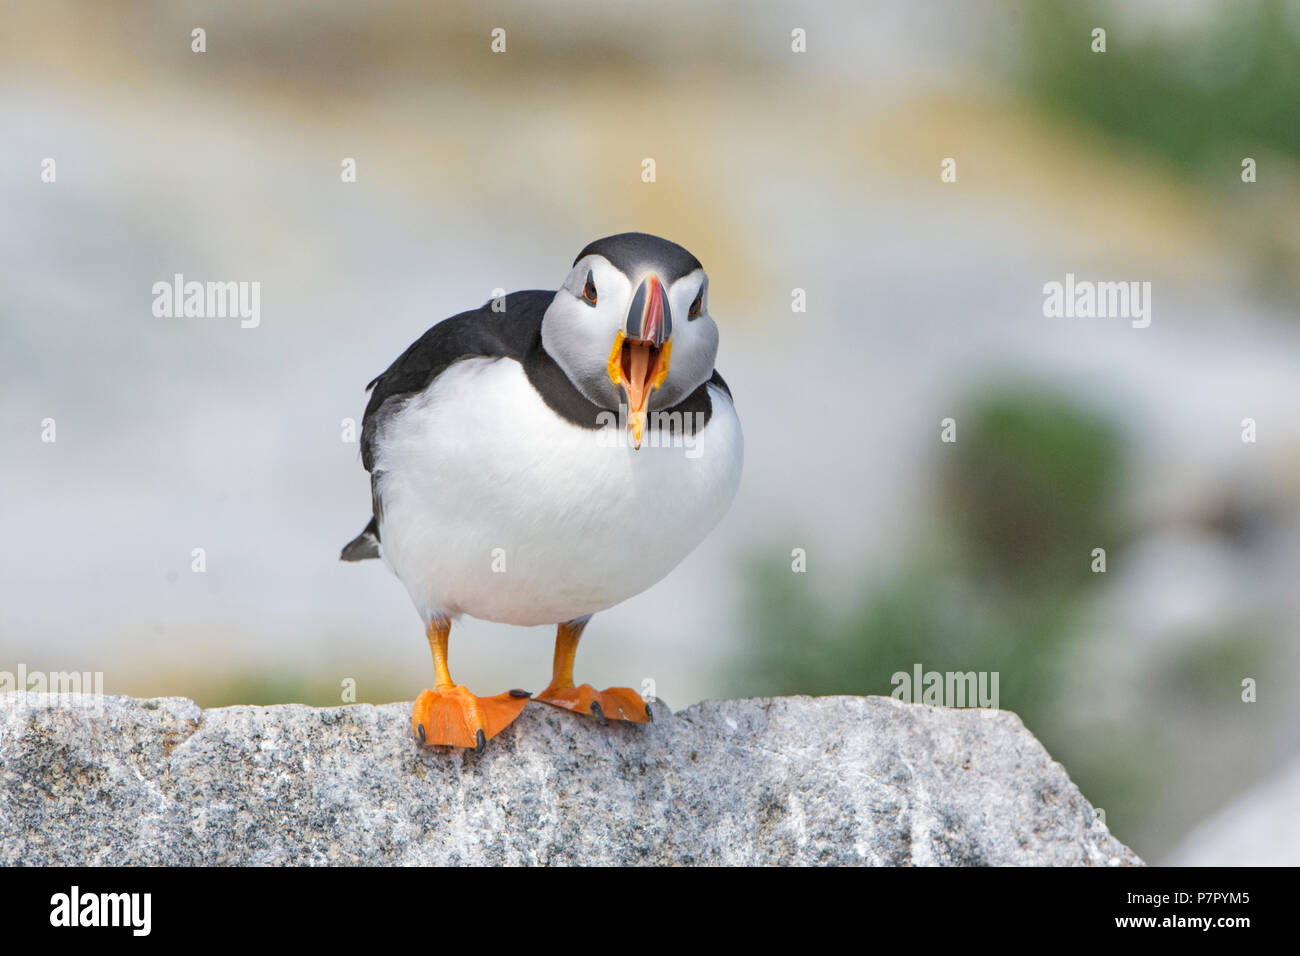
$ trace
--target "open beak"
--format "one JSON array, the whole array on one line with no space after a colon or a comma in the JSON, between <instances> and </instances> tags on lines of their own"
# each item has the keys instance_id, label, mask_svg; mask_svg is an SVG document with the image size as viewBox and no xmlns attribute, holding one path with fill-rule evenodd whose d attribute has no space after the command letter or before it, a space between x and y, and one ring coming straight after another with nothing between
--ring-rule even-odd
<instances>
[{"instance_id":1,"label":"open beak","mask_svg":"<svg viewBox=\"0 0 1300 956\"><path fill-rule=\"evenodd\" d=\"M628 430L632 434L634 447L639 449L645 427L650 393L659 387L667 376L671 349L672 317L662 284L656 275L650 274L641 283L632 299L624 329L617 334L608 361L608 372L612 381L624 389L628 407Z\"/></svg>"}]
</instances>

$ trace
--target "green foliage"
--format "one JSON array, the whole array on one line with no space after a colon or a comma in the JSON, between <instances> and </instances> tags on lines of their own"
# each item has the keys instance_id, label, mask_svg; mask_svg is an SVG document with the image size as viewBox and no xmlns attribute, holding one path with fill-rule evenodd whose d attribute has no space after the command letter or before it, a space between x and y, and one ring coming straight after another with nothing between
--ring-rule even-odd
<instances>
[{"instance_id":1,"label":"green foliage","mask_svg":"<svg viewBox=\"0 0 1300 956\"><path fill-rule=\"evenodd\" d=\"M747 671L734 676L733 694L893 694L892 674L914 670L999 673L999 707L1017 712L1097 807L1105 808L1110 823L1130 841L1166 847L1190 821L1176 796L1203 743L1186 733L1197 716L1228 736L1250 734L1258 712L1240 705L1240 676L1268 673L1267 622L1244 620L1211 632L1184 634L1151 672L1123 687L1087 689L1070 671L1083 635L1097 632L1083 623L1102 577L1090 573L1091 549L1106 547L1111 575L1124 564L1125 544L1119 532L1116 490L1123 474L1124 452L1118 433L1109 422L1051 392L999 387L966 404L956 445L945 449L937 463L935 540L913 546L888 579L863 581L863 590L844 605L830 606L783 562L755 565L746 610L754 643ZM1123 695L1156 694L1167 703L1158 714ZM1188 709L1186 723L1168 717L1183 702Z\"/></svg>"},{"instance_id":2,"label":"green foliage","mask_svg":"<svg viewBox=\"0 0 1300 956\"><path fill-rule=\"evenodd\" d=\"M1025 30L1023 83L1026 91L1049 113L1074 116L1125 140L1133 141L1191 171L1222 162L1224 151L1248 142L1256 148L1300 157L1300 17L1278 0L1218 4L1205 19L1179 20L1150 29L1134 26L1131 16L1117 16L1112 4L1029 2L1020 7ZM1092 53L1089 37L1094 26L1107 29L1107 52Z\"/></svg>"},{"instance_id":3,"label":"green foliage","mask_svg":"<svg viewBox=\"0 0 1300 956\"><path fill-rule=\"evenodd\" d=\"M869 589L847 612L826 608L804 589L800 578L783 565L755 567L752 599L747 603L750 630L757 638L750 669L737 679L736 694L893 694L895 672L911 673L918 662L926 671L998 671L1000 706L1018 711L1030 726L1051 705L1058 646L1068 620L1067 609L1054 602L1028 598L1006 602L981 592L956 566L919 557L892 578Z\"/></svg>"},{"instance_id":4,"label":"green foliage","mask_svg":"<svg viewBox=\"0 0 1300 956\"><path fill-rule=\"evenodd\" d=\"M941 465L942 508L966 563L965 573L987 585L1034 591L1075 589L1087 582L1090 550L1111 544L1112 513L1122 453L1118 436L1109 424L1053 395L1024 391L1002 391L983 396L963 419L963 435Z\"/></svg>"},{"instance_id":5,"label":"green foliage","mask_svg":"<svg viewBox=\"0 0 1300 956\"><path fill-rule=\"evenodd\" d=\"M1002 705L1016 710L1030 723L1052 705L1054 671L1074 618L1080 590L1089 583L1091 548L1109 545L1122 446L1111 425L1049 392L1000 390L979 398L964 419L959 441L940 467L938 511L944 538L925 553L908 555L892 580L870 584L853 607L830 609L811 596L802 577L781 564L755 567L753 592L746 606L759 641L751 671L743 676L747 693L892 693L891 675L920 663L929 671L999 671Z\"/></svg>"},{"instance_id":6,"label":"green foliage","mask_svg":"<svg viewBox=\"0 0 1300 956\"><path fill-rule=\"evenodd\" d=\"M169 682L167 693L190 697L206 708L236 705L255 705L266 706L289 703L300 703L315 707L335 707L343 704L342 689L338 678L322 674L288 670L282 673L268 670L252 670L226 673L208 677L198 675ZM412 692L409 685L404 686L389 674L361 675L357 681L356 702L377 704L410 699Z\"/></svg>"},{"instance_id":7,"label":"green foliage","mask_svg":"<svg viewBox=\"0 0 1300 956\"><path fill-rule=\"evenodd\" d=\"M1133 739L1071 735L1062 708L1064 666L1095 576L1090 573L1091 549L1105 546L1112 561L1123 548L1115 537L1117 488L1124 460L1118 432L1105 420L1051 392L1022 388L999 388L979 396L961 418L960 440L939 459L937 489L938 540L907 555L889 580L866 582L860 597L844 608L827 608L785 564L755 566L748 610L756 644L749 672L739 676L734 691L741 694L893 694L892 676L921 664L924 671L997 672L999 707L1015 711L1056 756L1082 771L1075 777L1103 807L1131 815L1150 792Z\"/></svg>"},{"instance_id":8,"label":"green foliage","mask_svg":"<svg viewBox=\"0 0 1300 956\"><path fill-rule=\"evenodd\" d=\"M1182 694L1202 707L1214 707L1237 710L1241 695L1240 677L1268 673L1270 658L1263 632L1256 622L1240 621L1232 629L1218 629L1205 633L1188 634L1177 644L1166 671L1160 675L1161 682L1170 690ZM1235 679L1225 681L1224 675L1233 675Z\"/></svg>"}]
</instances>

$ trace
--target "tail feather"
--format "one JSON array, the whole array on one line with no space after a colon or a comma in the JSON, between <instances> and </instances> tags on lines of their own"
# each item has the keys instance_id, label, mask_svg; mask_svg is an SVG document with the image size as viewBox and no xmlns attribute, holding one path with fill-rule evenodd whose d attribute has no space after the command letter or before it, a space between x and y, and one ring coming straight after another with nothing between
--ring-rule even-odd
<instances>
[{"instance_id":1,"label":"tail feather","mask_svg":"<svg viewBox=\"0 0 1300 956\"><path fill-rule=\"evenodd\" d=\"M363 531L343 548L340 555L340 560L352 562L381 557L379 549L380 543L378 526L376 519L372 518Z\"/></svg>"}]
</instances>

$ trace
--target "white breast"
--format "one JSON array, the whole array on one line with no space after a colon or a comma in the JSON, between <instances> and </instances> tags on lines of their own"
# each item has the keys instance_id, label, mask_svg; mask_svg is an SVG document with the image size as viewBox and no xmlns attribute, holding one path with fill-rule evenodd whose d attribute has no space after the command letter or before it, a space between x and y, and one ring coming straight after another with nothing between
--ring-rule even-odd
<instances>
[{"instance_id":1,"label":"white breast","mask_svg":"<svg viewBox=\"0 0 1300 956\"><path fill-rule=\"evenodd\" d=\"M470 616L517 625L555 624L606 609L652 586L689 554L725 514L738 488L743 456L741 429L730 397L710 385L713 413L707 426L670 446L661 432L648 432L640 450L631 448L617 424L601 430L585 429L567 422L545 405L516 361L476 357L456 363L386 423L377 437L374 464L383 508L380 530L382 557L406 587L422 616Z\"/></svg>"}]
</instances>

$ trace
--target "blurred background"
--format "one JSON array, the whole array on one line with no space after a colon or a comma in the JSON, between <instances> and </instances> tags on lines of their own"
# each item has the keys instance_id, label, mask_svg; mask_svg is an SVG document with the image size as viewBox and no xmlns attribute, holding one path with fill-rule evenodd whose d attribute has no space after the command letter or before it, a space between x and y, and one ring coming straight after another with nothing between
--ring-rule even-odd
<instances>
[{"instance_id":1,"label":"blurred background","mask_svg":"<svg viewBox=\"0 0 1300 956\"><path fill-rule=\"evenodd\" d=\"M746 473L735 508L707 542L658 587L596 618L583 643L579 677L601 686L645 681L678 710L706 697L891 692L897 670L998 672L1001 707L1018 713L1127 843L1151 863L1299 863L1300 587L1300 4L1292 2L982 3L628 3L64 2L0 3L0 481L0 670L103 671L109 693L192 696L202 704L338 703L347 678L361 701L409 700L431 680L426 643L405 591L381 564L341 565L337 551L369 520L368 480L343 421L362 418L365 384L432 323L506 290L556 287L583 244L617 230L653 231L688 246L708 268L721 357L747 435ZM483 693L545 684L553 633L466 621L452 633L455 676ZM152 285L179 272L188 279L261 282L261 322L154 317ZM1152 321L1043 317L1043 285L1065 278L1152 282ZM1257 160L1258 182L1242 183L1242 158ZM940 442L942 419L957 421L957 442ZM939 181L944 158L956 159L957 182ZM1093 28L1107 30L1107 52L1091 52ZM1107 549L1106 573L1089 570L1097 547ZM206 53L191 52L193 29L206 30ZM1258 681L1258 701L1242 702L1244 679ZM1257 421L1258 441L1242 442L1244 418ZM56 160L57 182L40 181L45 158ZM806 30L807 52L792 52L793 29Z\"/></svg>"}]
</instances>

